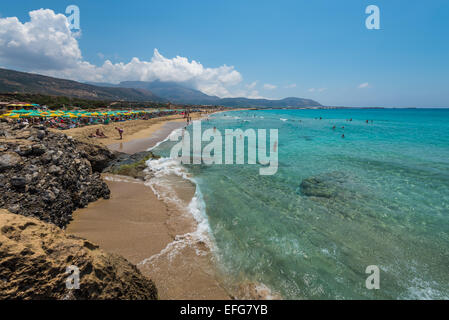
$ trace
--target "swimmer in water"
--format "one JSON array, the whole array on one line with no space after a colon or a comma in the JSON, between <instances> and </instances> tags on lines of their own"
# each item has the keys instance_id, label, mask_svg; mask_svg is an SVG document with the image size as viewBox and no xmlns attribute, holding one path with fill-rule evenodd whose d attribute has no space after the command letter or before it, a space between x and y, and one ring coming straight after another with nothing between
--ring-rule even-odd
<instances>
[{"instance_id":1,"label":"swimmer in water","mask_svg":"<svg viewBox=\"0 0 449 320\"><path fill-rule=\"evenodd\" d=\"M345 138L345 136L346 135L342 134L341 138Z\"/></svg>"},{"instance_id":2,"label":"swimmer in water","mask_svg":"<svg viewBox=\"0 0 449 320\"><path fill-rule=\"evenodd\" d=\"M336 128L335 124L332 128L334 131Z\"/></svg>"}]
</instances>

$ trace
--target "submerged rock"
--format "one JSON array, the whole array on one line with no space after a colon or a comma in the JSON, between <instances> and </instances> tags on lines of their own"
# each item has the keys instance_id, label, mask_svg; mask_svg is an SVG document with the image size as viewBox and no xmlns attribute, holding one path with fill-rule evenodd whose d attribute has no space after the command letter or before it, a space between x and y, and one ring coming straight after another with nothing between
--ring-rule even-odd
<instances>
[{"instance_id":1,"label":"submerged rock","mask_svg":"<svg viewBox=\"0 0 449 320\"><path fill-rule=\"evenodd\" d=\"M105 252L89 241L66 233L54 225L45 223L36 219L9 213L4 210L0 210L0 299L158 299L157 290L153 282L141 274L139 270L123 257ZM67 267L75 266L79 271L79 289L70 289L66 288L66 282L71 273L66 273Z\"/></svg>"},{"instance_id":2,"label":"submerged rock","mask_svg":"<svg viewBox=\"0 0 449 320\"><path fill-rule=\"evenodd\" d=\"M347 175L341 172L336 171L332 172L310 177L303 180L300 185L300 192L305 195L308 196L327 198L335 198L345 194L344 183L347 181L348 177Z\"/></svg>"},{"instance_id":3,"label":"submerged rock","mask_svg":"<svg viewBox=\"0 0 449 320\"><path fill-rule=\"evenodd\" d=\"M300 183L300 193L310 198L329 210L332 214L337 214L344 218L354 219L357 216L362 212L367 213L363 206L366 196L362 190L360 185L356 184L353 177L343 172L334 171L334 172L325 173L305 179Z\"/></svg>"}]
</instances>

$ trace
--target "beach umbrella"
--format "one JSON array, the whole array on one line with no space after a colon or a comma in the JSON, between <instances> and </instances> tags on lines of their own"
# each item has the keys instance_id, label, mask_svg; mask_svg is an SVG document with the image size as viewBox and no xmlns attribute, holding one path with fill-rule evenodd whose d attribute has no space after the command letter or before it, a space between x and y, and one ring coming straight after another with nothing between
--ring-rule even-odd
<instances>
[{"instance_id":1,"label":"beach umbrella","mask_svg":"<svg viewBox=\"0 0 449 320\"><path fill-rule=\"evenodd\" d=\"M18 110L14 110L15 113L30 113L30 110L28 110L21 108L23 109Z\"/></svg>"},{"instance_id":2,"label":"beach umbrella","mask_svg":"<svg viewBox=\"0 0 449 320\"><path fill-rule=\"evenodd\" d=\"M10 116L10 118L16 119L20 117L18 114L13 114L15 115Z\"/></svg>"},{"instance_id":3,"label":"beach umbrella","mask_svg":"<svg viewBox=\"0 0 449 320\"><path fill-rule=\"evenodd\" d=\"M28 114L27 115L27 116L34 117L40 117L41 115L41 113L37 111L34 111Z\"/></svg>"}]
</instances>

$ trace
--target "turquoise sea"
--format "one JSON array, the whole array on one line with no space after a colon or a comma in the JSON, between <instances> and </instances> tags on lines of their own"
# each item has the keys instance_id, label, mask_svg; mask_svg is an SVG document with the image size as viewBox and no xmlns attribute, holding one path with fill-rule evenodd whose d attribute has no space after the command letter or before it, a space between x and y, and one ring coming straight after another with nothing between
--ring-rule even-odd
<instances>
[{"instance_id":1,"label":"turquoise sea","mask_svg":"<svg viewBox=\"0 0 449 320\"><path fill-rule=\"evenodd\" d=\"M224 134L224 129L279 129L279 169L273 176L259 176L259 165L184 165L197 184L197 194L201 197L220 270L236 283L248 281L263 284L286 299L449 299L449 109L336 109L332 110L289 110L237 111L215 114L207 121L202 121L203 130L215 127ZM370 265L377 265L380 270L380 289L367 290L365 269ZM167 158L174 142L164 141L152 151Z\"/></svg>"}]
</instances>

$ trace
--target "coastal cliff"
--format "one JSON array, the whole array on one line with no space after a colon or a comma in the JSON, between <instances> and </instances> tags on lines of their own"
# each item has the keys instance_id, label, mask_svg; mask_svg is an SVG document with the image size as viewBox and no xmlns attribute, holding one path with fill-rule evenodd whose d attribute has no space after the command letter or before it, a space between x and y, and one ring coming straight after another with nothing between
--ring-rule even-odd
<instances>
[{"instance_id":1,"label":"coastal cliff","mask_svg":"<svg viewBox=\"0 0 449 320\"><path fill-rule=\"evenodd\" d=\"M69 223L73 211L78 208L85 207L88 203L101 198L109 198L110 192L107 186L100 177L100 173L115 156L105 148L79 142L63 134L51 132L45 126L28 126L21 124L12 125L5 123L0 123L0 207L21 215L35 217L43 221L52 223L63 228Z\"/></svg>"},{"instance_id":2,"label":"coastal cliff","mask_svg":"<svg viewBox=\"0 0 449 320\"><path fill-rule=\"evenodd\" d=\"M19 124L0 123L0 209L0 270L0 299L158 299L157 289L152 280L142 275L136 267L121 256L104 252L96 245L87 240L67 233L63 230L72 219L72 212L100 198L109 199L110 191L107 185L101 178L100 174L116 156L104 147L78 141L60 132L54 132L43 126ZM66 280L70 275L65 268L74 266L79 270L79 289L74 290L66 288Z\"/></svg>"},{"instance_id":3,"label":"coastal cliff","mask_svg":"<svg viewBox=\"0 0 449 320\"><path fill-rule=\"evenodd\" d=\"M61 229L51 224L40 221L36 219L10 213L0 208L0 299L158 299L157 290L153 282L141 274L137 268L119 255L107 253L100 249L94 244L81 238L67 234ZM79 289L70 289L66 287L66 281L71 274L65 272L68 266L76 266L79 270Z\"/></svg>"}]
</instances>

